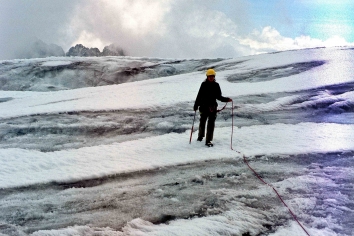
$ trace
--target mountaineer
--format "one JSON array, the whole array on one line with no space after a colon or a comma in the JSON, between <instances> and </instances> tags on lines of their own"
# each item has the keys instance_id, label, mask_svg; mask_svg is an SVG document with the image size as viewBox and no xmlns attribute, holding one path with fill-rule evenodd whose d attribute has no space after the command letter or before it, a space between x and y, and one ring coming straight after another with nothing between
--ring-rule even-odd
<instances>
[{"instance_id":1,"label":"mountaineer","mask_svg":"<svg viewBox=\"0 0 354 236\"><path fill-rule=\"evenodd\" d=\"M216 73L214 69L208 69L206 72L207 79L201 84L194 106L194 111L197 111L198 107L200 112L200 119L198 137L197 141L202 141L205 134L205 129L206 121L208 120L206 136L206 141L205 145L209 147L213 147L213 142L212 144L215 122L217 115L217 108L218 104L217 104L216 100L219 100L223 102L230 102L233 100L227 97L223 97L219 84L215 80Z\"/></svg>"}]
</instances>

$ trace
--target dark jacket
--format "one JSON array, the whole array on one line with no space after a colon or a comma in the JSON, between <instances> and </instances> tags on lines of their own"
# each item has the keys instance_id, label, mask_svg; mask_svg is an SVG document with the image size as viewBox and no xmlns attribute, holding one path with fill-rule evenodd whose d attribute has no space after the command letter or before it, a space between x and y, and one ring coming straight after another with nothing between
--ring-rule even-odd
<instances>
[{"instance_id":1,"label":"dark jacket","mask_svg":"<svg viewBox=\"0 0 354 236\"><path fill-rule=\"evenodd\" d=\"M223 98L220 87L218 83L214 81L212 82L208 82L210 81L206 80L201 84L194 106L194 110L197 110L199 106L200 108L198 109L202 112L216 112L218 103L217 105L216 99L221 101L224 102L228 102L230 98L224 97Z\"/></svg>"}]
</instances>

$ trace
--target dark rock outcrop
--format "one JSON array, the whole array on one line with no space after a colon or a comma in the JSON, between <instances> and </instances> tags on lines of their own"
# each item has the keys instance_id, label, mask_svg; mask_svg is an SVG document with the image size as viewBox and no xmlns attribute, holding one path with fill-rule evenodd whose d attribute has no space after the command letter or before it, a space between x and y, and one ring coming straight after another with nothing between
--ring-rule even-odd
<instances>
[{"instance_id":1,"label":"dark rock outcrop","mask_svg":"<svg viewBox=\"0 0 354 236\"><path fill-rule=\"evenodd\" d=\"M88 57L92 57L97 56L95 57L101 56L101 53L99 49L97 48L88 48L82 45L83 44L78 44L74 47L71 47L67 53L66 52L66 56L71 56Z\"/></svg>"},{"instance_id":2,"label":"dark rock outcrop","mask_svg":"<svg viewBox=\"0 0 354 236\"><path fill-rule=\"evenodd\" d=\"M125 54L123 50L124 49L122 49L118 47L113 44L110 45L105 47L104 48L102 54L102 56L125 56Z\"/></svg>"},{"instance_id":3,"label":"dark rock outcrop","mask_svg":"<svg viewBox=\"0 0 354 236\"><path fill-rule=\"evenodd\" d=\"M70 48L68 52L67 51L66 56L72 56L87 57L91 57L110 56L123 56L125 55L124 50L118 47L113 44L110 45L105 47L102 52L97 48L88 48L82 45L83 44L78 44L75 46Z\"/></svg>"}]
</instances>

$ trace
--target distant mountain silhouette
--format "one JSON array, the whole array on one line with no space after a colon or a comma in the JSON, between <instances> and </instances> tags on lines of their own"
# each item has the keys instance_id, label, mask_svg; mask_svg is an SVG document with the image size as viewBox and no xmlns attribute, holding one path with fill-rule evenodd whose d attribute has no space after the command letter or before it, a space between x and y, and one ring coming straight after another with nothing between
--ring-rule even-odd
<instances>
[{"instance_id":1,"label":"distant mountain silhouette","mask_svg":"<svg viewBox=\"0 0 354 236\"><path fill-rule=\"evenodd\" d=\"M43 58L53 56L65 56L65 53L63 49L59 46L55 44L47 44L40 40L34 41L31 45L20 52L19 52L17 57L20 59L21 58Z\"/></svg>"},{"instance_id":2,"label":"distant mountain silhouette","mask_svg":"<svg viewBox=\"0 0 354 236\"><path fill-rule=\"evenodd\" d=\"M110 45L105 47L104 48L102 52L97 48L88 48L82 45L82 44L78 44L75 46L70 48L69 50L66 54L66 56L72 56L87 57L91 57L110 56L123 56L125 55L124 50L118 47L113 44Z\"/></svg>"}]
</instances>

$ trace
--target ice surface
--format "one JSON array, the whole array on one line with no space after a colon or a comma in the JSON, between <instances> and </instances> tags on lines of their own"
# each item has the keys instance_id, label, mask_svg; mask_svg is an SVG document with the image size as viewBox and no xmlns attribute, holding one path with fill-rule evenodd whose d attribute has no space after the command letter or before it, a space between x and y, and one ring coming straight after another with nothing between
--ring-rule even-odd
<instances>
[{"instance_id":1,"label":"ice surface","mask_svg":"<svg viewBox=\"0 0 354 236\"><path fill-rule=\"evenodd\" d=\"M69 65L72 63L69 61L47 61L41 64L42 66L55 67L60 66Z\"/></svg>"},{"instance_id":2,"label":"ice surface","mask_svg":"<svg viewBox=\"0 0 354 236\"><path fill-rule=\"evenodd\" d=\"M354 111L353 50L333 48L292 51L230 59L202 60L170 60L151 58L114 57L100 58L55 58L5 61L0 62L0 85L4 90L0 92L0 189L0 233L12 234L57 235L302 235L302 231L269 188L254 178L242 161L242 155L230 149L231 127L231 104L218 115L213 148L206 149L203 143L196 142L196 131L192 144L188 144L193 115L192 106L206 68L213 67L217 72L217 79L224 95L234 99L234 124L233 148L247 156L252 166L276 188L294 210L311 235L351 235L354 226L353 191ZM123 212L119 201L127 204L126 194L137 201L144 196L144 202L137 208L132 200ZM148 176L139 177L139 173L156 173L159 177L150 182ZM222 166L224 161L238 163L230 170ZM56 186L85 186L88 182L87 188L61 188ZM120 187L114 178L122 178ZM35 207L26 210L28 202ZM168 183L161 182L168 176ZM113 183L100 184L108 180ZM181 168L190 166L191 170Z\"/></svg>"},{"instance_id":3,"label":"ice surface","mask_svg":"<svg viewBox=\"0 0 354 236\"><path fill-rule=\"evenodd\" d=\"M0 149L0 156L4 157L1 162L2 170L0 174L0 188L6 188L54 181L63 182L73 182L83 179L89 179L102 177L119 173L133 172L141 170L146 170L198 161L234 157L241 158L241 156L230 149L231 128L216 128L215 133L217 137L214 142L215 147L200 155L203 145L192 145L188 143L190 131L181 134L173 133L108 145L104 145L45 153L33 150L17 149ZM302 123L297 125L280 124L261 126L254 126L236 129L233 146L239 151L249 156L279 154L294 154L340 152L354 150L354 143L350 141L354 134L354 125ZM161 123L164 127L166 124Z\"/></svg>"}]
</instances>

